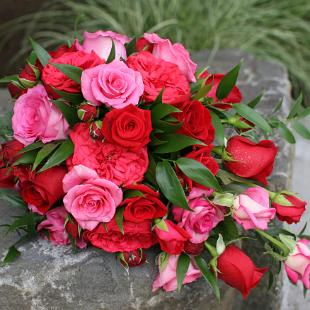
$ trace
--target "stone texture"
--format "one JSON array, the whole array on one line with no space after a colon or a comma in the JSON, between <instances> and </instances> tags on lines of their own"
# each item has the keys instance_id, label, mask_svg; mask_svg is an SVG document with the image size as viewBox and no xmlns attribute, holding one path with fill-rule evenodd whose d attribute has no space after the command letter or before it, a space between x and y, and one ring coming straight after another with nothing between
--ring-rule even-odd
<instances>
[{"instance_id":1,"label":"stone texture","mask_svg":"<svg viewBox=\"0 0 310 310\"><path fill-rule=\"evenodd\" d=\"M114 255L107 254L95 249L90 249L76 254L72 254L70 247L54 247L44 240L36 240L22 247L22 256L15 263L0 270L0 309L48 310L69 309L81 310L118 309L224 309L277 309L279 304L279 282L276 289L268 293L261 289L254 290L247 302L242 302L239 293L223 284L222 289L222 301L220 305L216 302L207 283L202 279L184 287L180 293L151 293L151 285L157 273L156 268L153 264L158 248L148 252L148 263L139 268L132 268L128 274L117 262ZM243 58L244 60L239 85L245 96L245 100L253 98L261 92L265 92L261 109L266 113L271 110L278 100L284 96L284 105L281 114L287 111L290 100L290 86L286 71L281 65L267 62L256 59L252 56L233 50L219 51L211 60L209 53L201 52L194 55L194 59L202 66L209 65L211 71L226 71ZM279 189L288 185L291 171L292 148L280 142L279 146L280 154L278 158L272 183L273 187ZM1 204L0 213L0 223L7 222L9 215L17 212L9 207ZM4 253L8 246L15 236L0 240L0 254ZM2 91L0 95L1 112L6 108L7 102ZM254 248L247 251L259 264L263 263L260 257L256 257ZM263 282L262 287L267 283Z\"/></svg>"}]
</instances>

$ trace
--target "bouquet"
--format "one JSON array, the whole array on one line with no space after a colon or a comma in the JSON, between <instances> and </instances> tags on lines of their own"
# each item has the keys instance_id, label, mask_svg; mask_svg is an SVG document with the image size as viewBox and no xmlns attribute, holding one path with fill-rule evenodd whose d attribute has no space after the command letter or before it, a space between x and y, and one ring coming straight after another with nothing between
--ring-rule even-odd
<instances>
[{"instance_id":1,"label":"bouquet","mask_svg":"<svg viewBox=\"0 0 310 310\"><path fill-rule=\"evenodd\" d=\"M75 250L92 246L117 255L120 262L126 269L146 262L146 250L156 245L162 250L155 261L159 267L159 274L153 284L153 290L173 291L202 277L209 282L219 300L220 294L218 279L239 290L245 299L268 271L268 267L257 267L240 247L240 240L250 238L262 243L262 252L284 267L289 278L295 284L301 279L305 288L309 289L310 258L309 237L302 232L297 236L277 225L276 220L297 224L305 210L306 202L289 191L272 192L268 188L268 178L271 174L278 151L274 142L268 138L277 130L289 143L295 143L294 136L287 125L292 120L297 132L305 136L306 129L298 120L310 111L302 109L301 96L295 101L286 120L276 117L282 103L276 104L272 115L264 117L254 110L260 100L260 95L248 103L242 103L242 94L236 84L240 63L225 74L214 74L205 69L199 70L182 44L170 42L154 33L135 39L110 31L98 31L94 33L85 32L83 41L74 40L51 51L47 51L36 42L30 39L33 50L20 74L3 78L1 82L6 83L14 101L13 111L3 117L1 124L0 175L0 198L21 209L22 214L15 217L12 223L5 225L8 232L17 231L21 238L9 250L2 263L6 264L19 257L18 245L38 235L57 245L72 245Z\"/></svg>"}]
</instances>

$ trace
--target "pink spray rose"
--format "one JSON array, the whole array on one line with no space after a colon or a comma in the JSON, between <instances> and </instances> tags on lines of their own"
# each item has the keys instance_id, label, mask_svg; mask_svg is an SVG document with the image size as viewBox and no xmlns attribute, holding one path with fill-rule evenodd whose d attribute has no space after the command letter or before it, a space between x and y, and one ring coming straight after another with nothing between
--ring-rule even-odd
<instances>
[{"instance_id":1,"label":"pink spray rose","mask_svg":"<svg viewBox=\"0 0 310 310\"><path fill-rule=\"evenodd\" d=\"M112 182L99 177L95 171L82 165L79 165L74 167L70 172L66 174L63 180L63 187L65 192L67 193L63 200L66 210L71 213L74 218L83 229L92 230L101 222L109 222L113 217L117 207L122 201L122 190Z\"/></svg>"},{"instance_id":2,"label":"pink spray rose","mask_svg":"<svg viewBox=\"0 0 310 310\"><path fill-rule=\"evenodd\" d=\"M116 60L110 63L97 66L83 71L81 78L81 83L83 96L97 106L104 104L108 107L119 108L124 108L130 104L137 105L140 97L144 91L144 87L142 77L140 73L130 68L122 61Z\"/></svg>"},{"instance_id":3,"label":"pink spray rose","mask_svg":"<svg viewBox=\"0 0 310 310\"><path fill-rule=\"evenodd\" d=\"M46 239L49 239L53 244L58 245L66 245L70 243L70 241L67 233L65 229L65 221L68 213L66 211L64 207L59 207L52 209L46 213L46 220L42 221L38 226L37 229L40 233L43 230L47 230L49 234L49 238L46 237Z\"/></svg>"},{"instance_id":4,"label":"pink spray rose","mask_svg":"<svg viewBox=\"0 0 310 310\"><path fill-rule=\"evenodd\" d=\"M178 225L186 230L191 236L190 242L197 244L207 240L211 231L218 223L224 219L224 213L222 207L212 205L209 201L205 199L206 195L203 192L201 196L197 196L198 191L193 188L194 194L192 194L193 199L189 199L189 207L194 211L189 211L176 207L173 210L174 217L176 221L180 221Z\"/></svg>"},{"instance_id":5,"label":"pink spray rose","mask_svg":"<svg viewBox=\"0 0 310 310\"><path fill-rule=\"evenodd\" d=\"M179 43L172 44L170 40L161 38L155 33L150 34L145 32L144 37L148 42L152 44L152 54L157 57L169 62L176 64L179 68L182 73L186 76L189 82L196 82L195 74L197 66L190 58L189 52L185 49L183 45Z\"/></svg>"},{"instance_id":6,"label":"pink spray rose","mask_svg":"<svg viewBox=\"0 0 310 310\"><path fill-rule=\"evenodd\" d=\"M84 38L83 43L81 46L77 40L75 43L75 47L79 50L89 53L93 50L100 58L107 60L111 50L112 46L112 41L114 42L115 48L115 59L121 59L119 58L127 59L126 50L124 44L129 42L131 40L127 36L117 33L110 31L97 31L93 33L88 32L84 32Z\"/></svg>"},{"instance_id":7,"label":"pink spray rose","mask_svg":"<svg viewBox=\"0 0 310 310\"><path fill-rule=\"evenodd\" d=\"M159 288L163 288L167 292L176 290L177 288L177 282L176 271L179 255L169 255L168 262L167 266L161 271L153 283L153 292L157 291ZM184 284L190 283L201 277L201 273L197 267L196 267L192 261L191 261L187 272L185 277L183 281L183 285Z\"/></svg>"},{"instance_id":8,"label":"pink spray rose","mask_svg":"<svg viewBox=\"0 0 310 310\"><path fill-rule=\"evenodd\" d=\"M288 257L284 264L285 269L288 276L291 281L295 284L301 279L305 288L310 289L310 255L309 240L305 239L302 239L297 242L294 250Z\"/></svg>"},{"instance_id":9,"label":"pink spray rose","mask_svg":"<svg viewBox=\"0 0 310 310\"><path fill-rule=\"evenodd\" d=\"M66 138L69 127L67 122L64 118L62 114L55 105L51 102L45 89L42 85L38 85L28 89L26 93L20 96L16 101L14 107L14 113L12 119L12 125L14 133L14 138L25 145L29 145L38 139L45 143L56 140L61 140Z\"/></svg>"},{"instance_id":10,"label":"pink spray rose","mask_svg":"<svg viewBox=\"0 0 310 310\"><path fill-rule=\"evenodd\" d=\"M247 230L256 228L264 230L267 229L269 221L274 218L276 211L274 208L269 208L269 196L268 191L261 187L254 187L248 189L237 197L234 202L234 208L233 217L237 222L239 224L243 226L243 228Z\"/></svg>"}]
</instances>

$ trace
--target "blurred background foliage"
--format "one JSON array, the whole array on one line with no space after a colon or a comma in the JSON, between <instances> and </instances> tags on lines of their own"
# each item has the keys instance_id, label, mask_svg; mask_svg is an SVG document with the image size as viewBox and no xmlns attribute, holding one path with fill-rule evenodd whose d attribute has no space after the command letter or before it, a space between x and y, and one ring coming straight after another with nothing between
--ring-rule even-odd
<instances>
[{"instance_id":1,"label":"blurred background foliage","mask_svg":"<svg viewBox=\"0 0 310 310\"><path fill-rule=\"evenodd\" d=\"M68 40L77 35L81 37L83 30L94 31L101 29L108 29L134 36L139 36L145 32L157 32L164 37L168 37L174 41L179 41L192 51L210 49L210 58L221 48L237 48L257 55L266 59L272 59L282 62L289 71L295 96L302 90L306 94L306 98L310 98L310 0L155 0L81 0L77 1L53 0L44 0L37 12L27 14L1 24L0 29L0 51L7 48L16 34L20 35L18 52L10 53L10 61L6 62L8 71L22 65L22 60L29 51L30 45L27 39L29 35L46 47L50 49Z\"/></svg>"}]
</instances>

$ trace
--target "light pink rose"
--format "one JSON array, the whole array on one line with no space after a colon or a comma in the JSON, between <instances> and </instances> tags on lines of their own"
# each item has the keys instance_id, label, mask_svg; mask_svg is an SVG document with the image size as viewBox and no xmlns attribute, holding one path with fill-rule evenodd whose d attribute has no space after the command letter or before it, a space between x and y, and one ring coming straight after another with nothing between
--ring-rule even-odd
<instances>
[{"instance_id":1,"label":"light pink rose","mask_svg":"<svg viewBox=\"0 0 310 310\"><path fill-rule=\"evenodd\" d=\"M193 188L194 193L192 195L193 199L189 199L189 206L193 211L188 211L174 206L173 211L174 219L178 222L178 226L184 228L191 236L190 242L197 244L207 240L212 229L217 226L219 222L224 220L224 209L221 207L212 205L206 198L209 193L203 190L201 192ZM200 196L196 195L200 192Z\"/></svg>"},{"instance_id":2,"label":"light pink rose","mask_svg":"<svg viewBox=\"0 0 310 310\"><path fill-rule=\"evenodd\" d=\"M185 49L183 45L179 43L172 44L170 40L161 38L155 33L150 34L145 32L144 37L148 42L153 44L152 54L157 57L169 62L176 64L184 75L187 77L188 81L192 82L196 82L195 74L197 66L197 64L193 62L190 58L189 52Z\"/></svg>"},{"instance_id":3,"label":"light pink rose","mask_svg":"<svg viewBox=\"0 0 310 310\"><path fill-rule=\"evenodd\" d=\"M46 239L50 240L53 244L60 245L66 245L70 243L70 241L67 233L65 229L65 221L68 214L65 209L64 207L59 207L52 209L46 213L46 220L42 221L37 227L37 231L40 232L43 230L47 230L49 234L49 238L43 234L42 235Z\"/></svg>"},{"instance_id":4,"label":"light pink rose","mask_svg":"<svg viewBox=\"0 0 310 310\"><path fill-rule=\"evenodd\" d=\"M254 187L248 189L237 197L234 202L234 206L233 217L237 222L239 224L243 226L243 228L247 230L256 228L264 230L268 228L268 222L274 218L276 211L274 208L270 208L268 191L261 187Z\"/></svg>"},{"instance_id":5,"label":"light pink rose","mask_svg":"<svg viewBox=\"0 0 310 310\"><path fill-rule=\"evenodd\" d=\"M14 112L12 120L12 125L15 139L19 141L25 145L29 145L38 139L45 143L56 140L66 139L69 127L67 122L64 118L62 114L55 105L51 102L45 89L42 85L38 85L28 89L26 93L20 96L16 101L14 107Z\"/></svg>"},{"instance_id":6,"label":"light pink rose","mask_svg":"<svg viewBox=\"0 0 310 310\"><path fill-rule=\"evenodd\" d=\"M66 194L63 200L66 209L75 219L83 229L92 230L101 222L109 222L115 214L116 208L122 201L122 190L112 182L99 177L95 171L82 165L76 165L70 172L66 174L63 180L63 187Z\"/></svg>"},{"instance_id":7,"label":"light pink rose","mask_svg":"<svg viewBox=\"0 0 310 310\"><path fill-rule=\"evenodd\" d=\"M144 87L142 77L140 73L129 68L124 62L116 60L110 63L97 66L83 71L81 78L82 93L87 100L98 106L103 104L108 107L119 108L125 107L131 104L136 105L138 104L140 97L144 91Z\"/></svg>"},{"instance_id":8,"label":"light pink rose","mask_svg":"<svg viewBox=\"0 0 310 310\"><path fill-rule=\"evenodd\" d=\"M305 239L302 239L297 242L294 250L288 257L284 264L285 269L288 276L291 281L295 284L297 284L298 280L302 281L305 288L310 289L310 255L309 240Z\"/></svg>"},{"instance_id":9,"label":"light pink rose","mask_svg":"<svg viewBox=\"0 0 310 310\"><path fill-rule=\"evenodd\" d=\"M159 273L159 274L153 283L153 292L157 291L159 288L163 288L167 292L176 290L177 288L177 284L176 271L179 255L169 255L168 262L167 266L165 267L163 271ZM184 279L183 284L191 283L201 277L201 273L200 271L195 265L191 259L191 261L188 270Z\"/></svg>"},{"instance_id":10,"label":"light pink rose","mask_svg":"<svg viewBox=\"0 0 310 310\"><path fill-rule=\"evenodd\" d=\"M97 55L103 59L107 60L108 57L111 51L112 45L113 40L115 47L115 59L121 59L119 58L127 59L126 50L124 44L129 42L131 40L127 36L117 33L110 31L98 31L93 33L88 32L84 32L84 38L83 43L81 46L78 41L75 42L75 46L78 50L83 51L87 53L94 51Z\"/></svg>"}]
</instances>

